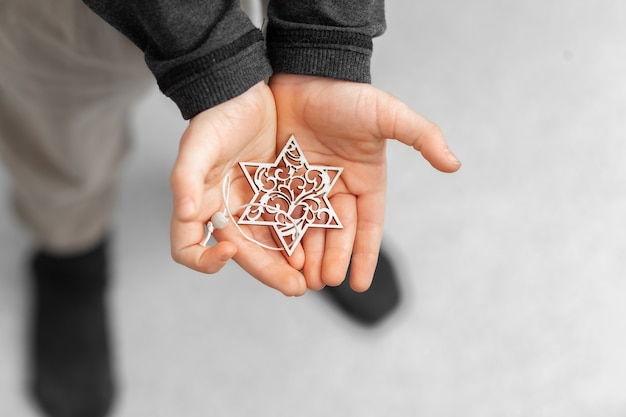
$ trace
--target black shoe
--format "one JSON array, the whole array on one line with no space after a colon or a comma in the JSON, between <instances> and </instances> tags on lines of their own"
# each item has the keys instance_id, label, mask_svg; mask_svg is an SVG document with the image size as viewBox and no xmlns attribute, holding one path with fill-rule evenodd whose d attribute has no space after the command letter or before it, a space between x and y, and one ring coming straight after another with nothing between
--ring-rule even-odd
<instances>
[{"instance_id":1,"label":"black shoe","mask_svg":"<svg viewBox=\"0 0 626 417\"><path fill-rule=\"evenodd\" d=\"M107 283L107 244L103 243L87 252L70 256L56 256L42 252L35 254L32 263L34 287L31 359L32 374L31 389L36 401L49 417L105 417L112 406L114 386L112 375L105 296Z\"/></svg>"},{"instance_id":2,"label":"black shoe","mask_svg":"<svg viewBox=\"0 0 626 417\"><path fill-rule=\"evenodd\" d=\"M327 286L321 291L349 317L364 325L373 325L378 323L393 312L400 302L400 291L397 277L391 261L385 252L381 250L371 286L367 291L360 293L354 291L350 288L348 276L350 272L350 268L342 285L334 287Z\"/></svg>"}]
</instances>

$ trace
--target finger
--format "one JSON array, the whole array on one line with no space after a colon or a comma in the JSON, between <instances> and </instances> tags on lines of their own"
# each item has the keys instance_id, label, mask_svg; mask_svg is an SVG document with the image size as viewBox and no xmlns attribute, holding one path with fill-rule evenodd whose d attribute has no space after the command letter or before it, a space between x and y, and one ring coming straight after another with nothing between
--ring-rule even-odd
<instances>
[{"instance_id":1,"label":"finger","mask_svg":"<svg viewBox=\"0 0 626 417\"><path fill-rule=\"evenodd\" d=\"M172 252L172 256L175 261L189 268L203 273L212 274L219 272L226 264L237 252L236 246L229 242L218 242L215 246L209 247L203 247L199 245L194 245L177 250Z\"/></svg>"},{"instance_id":2,"label":"finger","mask_svg":"<svg viewBox=\"0 0 626 417\"><path fill-rule=\"evenodd\" d=\"M200 238L197 233L198 227L203 228L196 223L182 222L173 219L171 225L171 250L172 258L178 263L197 271L210 274L218 272L237 252L237 246L229 242L221 242L212 247L203 247L198 244Z\"/></svg>"},{"instance_id":3,"label":"finger","mask_svg":"<svg viewBox=\"0 0 626 417\"><path fill-rule=\"evenodd\" d=\"M455 172L460 168L461 162L449 149L442 132L438 126L410 108L401 101L388 94L387 99L381 99L378 103L379 127L381 136L395 139L418 150L433 167L443 172Z\"/></svg>"},{"instance_id":4,"label":"finger","mask_svg":"<svg viewBox=\"0 0 626 417\"><path fill-rule=\"evenodd\" d=\"M383 232L385 192L380 192L359 197L357 202L358 222L351 263L350 276L350 284L353 289L358 292L366 291L370 287L377 263Z\"/></svg>"},{"instance_id":5,"label":"finger","mask_svg":"<svg viewBox=\"0 0 626 417\"><path fill-rule=\"evenodd\" d=\"M182 136L178 155L170 176L170 183L173 199L173 213L176 218L182 221L188 221L196 218L202 205L203 199L203 195L208 174L215 163L214 156L218 152L206 152L206 149L201 145L204 141L199 140L198 135L203 135L190 125Z\"/></svg>"},{"instance_id":6,"label":"finger","mask_svg":"<svg viewBox=\"0 0 626 417\"><path fill-rule=\"evenodd\" d=\"M305 257L305 252L301 244L298 244L292 254L288 255L286 251L282 252L284 257L291 267L297 270L301 270L304 268L306 256ZM275 242L279 245L281 243Z\"/></svg>"},{"instance_id":7,"label":"finger","mask_svg":"<svg viewBox=\"0 0 626 417\"><path fill-rule=\"evenodd\" d=\"M237 254L233 258L245 271L265 285L281 292L287 296L300 296L306 292L307 286L303 275L296 269L289 265L280 251L273 251L263 248L257 244L244 238L239 231L232 224L223 229L215 232L216 238L221 241L226 240L234 243L238 248ZM266 230L265 236L261 236L258 229L254 234L254 239L271 245L272 240L271 233L265 228L254 228ZM253 233L247 228L241 227L251 237Z\"/></svg>"},{"instance_id":8,"label":"finger","mask_svg":"<svg viewBox=\"0 0 626 417\"><path fill-rule=\"evenodd\" d=\"M324 258L322 268L322 279L325 284L332 286L337 286L341 284L345 278L346 273L350 263L357 226L357 218L356 197L350 194L337 194L330 199L331 203L343 225L343 229L329 229L326 233L326 238Z\"/></svg>"},{"instance_id":9,"label":"finger","mask_svg":"<svg viewBox=\"0 0 626 417\"><path fill-rule=\"evenodd\" d=\"M277 290L287 296L301 296L307 291L307 285L304 276L297 270L290 266L280 253L269 253L264 249L252 243L246 243L234 258L237 263L252 276L267 286Z\"/></svg>"},{"instance_id":10,"label":"finger","mask_svg":"<svg viewBox=\"0 0 626 417\"><path fill-rule=\"evenodd\" d=\"M319 229L313 229L309 228L302 239L302 245L305 253L304 274L309 289L317 291L325 287L325 284L322 279L322 265L324 253L325 241L325 230Z\"/></svg>"}]
</instances>

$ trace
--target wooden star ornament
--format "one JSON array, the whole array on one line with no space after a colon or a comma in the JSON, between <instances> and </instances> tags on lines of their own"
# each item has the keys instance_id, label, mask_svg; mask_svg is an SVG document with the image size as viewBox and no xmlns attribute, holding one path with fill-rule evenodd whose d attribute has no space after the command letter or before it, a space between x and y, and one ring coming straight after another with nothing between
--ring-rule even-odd
<instances>
[{"instance_id":1,"label":"wooden star ornament","mask_svg":"<svg viewBox=\"0 0 626 417\"><path fill-rule=\"evenodd\" d=\"M288 255L292 254L309 227L335 229L343 227L328 198L329 193L344 169L337 167L310 165L293 135L292 134L274 163L239 162L241 167L254 193L250 202L246 205L243 213L239 219L237 224L271 226Z\"/></svg>"}]
</instances>

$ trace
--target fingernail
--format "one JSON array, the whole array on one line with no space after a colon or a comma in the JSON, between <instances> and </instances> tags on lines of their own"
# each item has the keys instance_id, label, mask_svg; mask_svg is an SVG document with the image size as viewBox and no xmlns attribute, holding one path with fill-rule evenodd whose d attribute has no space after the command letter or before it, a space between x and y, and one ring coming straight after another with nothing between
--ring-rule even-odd
<instances>
[{"instance_id":1,"label":"fingernail","mask_svg":"<svg viewBox=\"0 0 626 417\"><path fill-rule=\"evenodd\" d=\"M460 165L461 163L459 159L447 148L444 151L445 154L448 160L456 164Z\"/></svg>"}]
</instances>

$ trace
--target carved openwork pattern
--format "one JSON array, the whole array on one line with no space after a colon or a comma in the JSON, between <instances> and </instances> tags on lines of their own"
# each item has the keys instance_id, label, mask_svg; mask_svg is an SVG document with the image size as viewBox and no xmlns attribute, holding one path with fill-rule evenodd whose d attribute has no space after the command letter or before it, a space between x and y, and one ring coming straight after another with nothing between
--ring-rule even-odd
<instances>
[{"instance_id":1,"label":"carved openwork pattern","mask_svg":"<svg viewBox=\"0 0 626 417\"><path fill-rule=\"evenodd\" d=\"M328 199L328 194L344 169L338 167L314 166L309 164L295 138L292 135L274 163L255 163L245 162L239 163L255 193L238 222L239 224L258 225L271 225L287 253L291 255L309 227L330 228L343 228Z\"/></svg>"}]
</instances>

